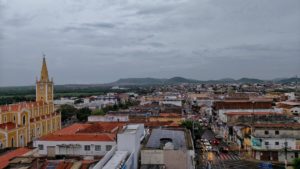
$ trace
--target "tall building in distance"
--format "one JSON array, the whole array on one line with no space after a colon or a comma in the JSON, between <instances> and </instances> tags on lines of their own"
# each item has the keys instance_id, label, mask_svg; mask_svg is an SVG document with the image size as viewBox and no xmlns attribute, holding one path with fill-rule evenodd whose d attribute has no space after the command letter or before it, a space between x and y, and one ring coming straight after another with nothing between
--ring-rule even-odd
<instances>
[{"instance_id":1,"label":"tall building in distance","mask_svg":"<svg viewBox=\"0 0 300 169\"><path fill-rule=\"evenodd\" d=\"M60 129L61 127L61 116L59 112L55 112L53 101L53 80L49 80L48 72L45 57L44 57L41 71L40 80L36 81L36 102L22 102L8 105L0 106L0 148L13 147L22 147L42 136Z\"/></svg>"}]
</instances>

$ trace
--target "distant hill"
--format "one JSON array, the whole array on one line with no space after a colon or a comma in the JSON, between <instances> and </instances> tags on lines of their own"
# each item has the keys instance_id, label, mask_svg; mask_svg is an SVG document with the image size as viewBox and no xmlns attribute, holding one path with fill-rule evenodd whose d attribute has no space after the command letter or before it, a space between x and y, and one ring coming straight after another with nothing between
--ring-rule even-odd
<instances>
[{"instance_id":1,"label":"distant hill","mask_svg":"<svg viewBox=\"0 0 300 169\"><path fill-rule=\"evenodd\" d=\"M237 82L240 83L262 83L266 81L264 80L257 79L251 78L240 78L242 79L238 79Z\"/></svg>"},{"instance_id":2,"label":"distant hill","mask_svg":"<svg viewBox=\"0 0 300 169\"><path fill-rule=\"evenodd\" d=\"M122 86L131 85L155 85L170 84L187 83L195 83L199 82L197 80L182 78L184 77L174 77L169 79L151 78L123 78L111 83L108 84L113 85L124 85Z\"/></svg>"},{"instance_id":3,"label":"distant hill","mask_svg":"<svg viewBox=\"0 0 300 169\"><path fill-rule=\"evenodd\" d=\"M237 80L230 78L226 78L218 80L212 80L202 81L193 79L189 79L182 77L173 77L169 79L149 78L128 78L120 79L114 82L108 84L111 85L121 85L119 86L126 85L153 85L170 84L189 83L201 83L208 84L227 83L261 83L265 82L264 80L249 78L242 78Z\"/></svg>"},{"instance_id":4,"label":"distant hill","mask_svg":"<svg viewBox=\"0 0 300 169\"><path fill-rule=\"evenodd\" d=\"M144 85L163 84L167 79L150 78L123 78L125 79L120 79L112 83L110 83L108 84L115 85Z\"/></svg>"},{"instance_id":5,"label":"distant hill","mask_svg":"<svg viewBox=\"0 0 300 169\"><path fill-rule=\"evenodd\" d=\"M171 84L182 83L196 83L200 81L192 79L188 79L181 77L172 77L174 78L167 79L165 83Z\"/></svg>"},{"instance_id":6,"label":"distant hill","mask_svg":"<svg viewBox=\"0 0 300 169\"><path fill-rule=\"evenodd\" d=\"M225 78L217 80L199 80L191 79L177 76L168 79L166 78L149 78L151 77L145 78L122 78L116 81L111 83L99 84L73 84L55 85L55 90L59 92L67 90L68 91L73 89L75 93L79 89L86 89L88 90L92 88L96 89L99 88L103 88L108 89L113 86L133 86L154 85L175 84L187 83L216 84L221 84L240 83L238 84L245 83L259 83L272 82L281 84L294 83L298 82L300 85L300 78L293 77L291 78L278 78L270 80L264 80L253 78L241 78L236 80L231 78ZM35 86L12 86L10 87L0 87L0 97L2 93L4 95L11 93L17 93L21 92L26 91L26 93L30 94L35 92Z\"/></svg>"},{"instance_id":7,"label":"distant hill","mask_svg":"<svg viewBox=\"0 0 300 169\"><path fill-rule=\"evenodd\" d=\"M294 83L298 82L299 85L300 81L300 78L294 77L290 78L286 78L280 79L276 80L278 81L274 80L275 82L284 84L289 83Z\"/></svg>"}]
</instances>

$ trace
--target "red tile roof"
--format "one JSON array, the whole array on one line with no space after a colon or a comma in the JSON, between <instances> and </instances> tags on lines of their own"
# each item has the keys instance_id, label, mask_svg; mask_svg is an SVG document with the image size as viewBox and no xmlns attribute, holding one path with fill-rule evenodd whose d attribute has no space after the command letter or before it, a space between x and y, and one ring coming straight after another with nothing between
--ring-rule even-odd
<instances>
[{"instance_id":1,"label":"red tile roof","mask_svg":"<svg viewBox=\"0 0 300 169\"><path fill-rule=\"evenodd\" d=\"M117 131L118 127L123 127L124 125L123 123L119 123L110 122L106 123L93 123L88 126L87 127L83 129L78 131L77 133L113 133Z\"/></svg>"},{"instance_id":2,"label":"red tile roof","mask_svg":"<svg viewBox=\"0 0 300 169\"><path fill-rule=\"evenodd\" d=\"M85 124L75 123L76 124L72 124L72 125L62 129L55 132L54 133L54 134L59 135L70 134L74 134L78 131L83 129L87 127L89 124Z\"/></svg>"},{"instance_id":3,"label":"red tile roof","mask_svg":"<svg viewBox=\"0 0 300 169\"><path fill-rule=\"evenodd\" d=\"M273 114L277 115L276 114L282 115L282 113L270 112L225 112L227 113L223 113L230 116L239 115L257 115L255 116L260 115L275 115Z\"/></svg>"},{"instance_id":4,"label":"red tile roof","mask_svg":"<svg viewBox=\"0 0 300 169\"><path fill-rule=\"evenodd\" d=\"M31 149L25 148L19 148L17 149L12 151L4 154L0 156L0 169L5 168L8 164L10 159L15 158L13 157L21 156L29 152L30 150L31 152Z\"/></svg>"},{"instance_id":5,"label":"red tile roof","mask_svg":"<svg viewBox=\"0 0 300 169\"><path fill-rule=\"evenodd\" d=\"M116 135L114 134L77 134L63 135L49 134L47 135L42 137L38 140L45 141L115 141L116 137Z\"/></svg>"},{"instance_id":6,"label":"red tile roof","mask_svg":"<svg viewBox=\"0 0 300 169\"><path fill-rule=\"evenodd\" d=\"M119 128L122 128L125 124L126 123L110 122L102 122L100 123L89 123L83 124L77 123L48 135L42 137L38 140L47 141L115 141L117 132Z\"/></svg>"},{"instance_id":7,"label":"red tile roof","mask_svg":"<svg viewBox=\"0 0 300 169\"><path fill-rule=\"evenodd\" d=\"M55 132L54 134L59 135L79 134L86 133L114 133L117 131L118 127L122 127L126 124L125 123L117 122L103 122L99 123L87 123L83 124L79 123L76 123L72 125Z\"/></svg>"}]
</instances>

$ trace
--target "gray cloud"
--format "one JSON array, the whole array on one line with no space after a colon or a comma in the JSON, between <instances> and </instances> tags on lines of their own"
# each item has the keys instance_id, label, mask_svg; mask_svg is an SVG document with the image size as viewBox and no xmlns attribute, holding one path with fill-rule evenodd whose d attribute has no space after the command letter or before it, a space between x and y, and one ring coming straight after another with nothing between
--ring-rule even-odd
<instances>
[{"instance_id":1,"label":"gray cloud","mask_svg":"<svg viewBox=\"0 0 300 169\"><path fill-rule=\"evenodd\" d=\"M157 6L153 7L149 7L141 9L136 12L137 15L159 15L167 13L174 9L174 7L170 6Z\"/></svg>"},{"instance_id":2,"label":"gray cloud","mask_svg":"<svg viewBox=\"0 0 300 169\"><path fill-rule=\"evenodd\" d=\"M23 85L34 84L35 77L40 71L42 52L46 52L49 72L57 84L72 83L96 83L109 82L122 77L171 77L177 75L199 79L214 79L228 77L238 78L243 77L256 77L266 79L293 76L300 73L300 0L246 0L208 1L186 0L147 0L143 1L133 0L115 0L109 1L87 0L73 0L57 1L53 0L35 1L0 0L0 86L11 85Z\"/></svg>"},{"instance_id":3,"label":"gray cloud","mask_svg":"<svg viewBox=\"0 0 300 169\"><path fill-rule=\"evenodd\" d=\"M82 25L89 27L102 28L114 28L115 26L115 24L109 23L104 23L101 22L97 23L86 23Z\"/></svg>"}]
</instances>

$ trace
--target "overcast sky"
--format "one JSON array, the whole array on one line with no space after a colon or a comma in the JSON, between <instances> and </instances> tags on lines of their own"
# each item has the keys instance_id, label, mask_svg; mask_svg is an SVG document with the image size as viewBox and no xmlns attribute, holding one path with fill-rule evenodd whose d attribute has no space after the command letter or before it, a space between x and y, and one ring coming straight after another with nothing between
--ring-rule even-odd
<instances>
[{"instance_id":1,"label":"overcast sky","mask_svg":"<svg viewBox=\"0 0 300 169\"><path fill-rule=\"evenodd\" d=\"M82 83L102 83L128 77L150 77L167 78L175 76L180 76L202 80L225 78L229 77L236 78L247 77L267 79L300 75L300 0L295 0L0 0L0 86L31 85L35 84L35 78L40 72L42 60L42 53L46 54L47 63L50 76L54 78L55 84Z\"/></svg>"}]
</instances>

